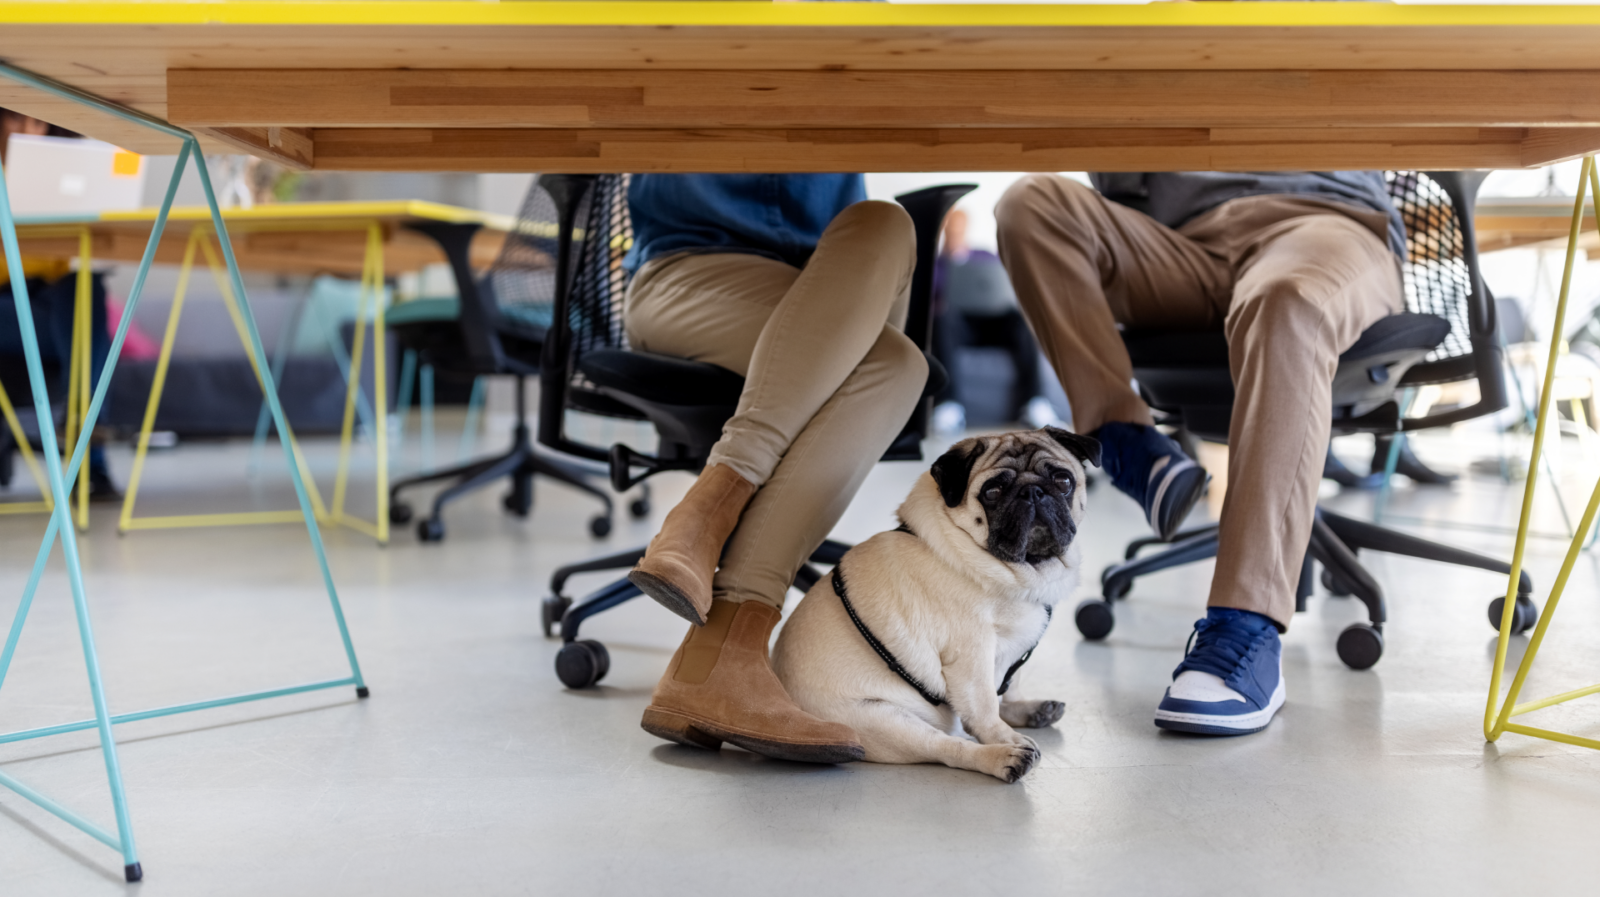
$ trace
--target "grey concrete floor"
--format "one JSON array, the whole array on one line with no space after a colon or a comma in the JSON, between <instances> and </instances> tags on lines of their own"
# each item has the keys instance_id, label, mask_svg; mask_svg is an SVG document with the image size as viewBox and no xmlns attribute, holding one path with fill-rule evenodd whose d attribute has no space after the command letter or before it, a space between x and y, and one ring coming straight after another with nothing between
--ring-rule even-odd
<instances>
[{"instance_id":1,"label":"grey concrete floor","mask_svg":"<svg viewBox=\"0 0 1600 897\"><path fill-rule=\"evenodd\" d=\"M1043 764L1016 786L944 767L810 767L664 745L638 729L638 718L683 626L646 600L596 618L585 633L608 644L614 666L599 689L564 691L551 669L558 643L539 634L539 601L556 564L644 543L687 478L658 477L655 513L596 542L584 529L594 501L562 486L542 483L531 519L506 518L493 491L455 507L444 544L421 544L405 529L386 550L348 530L327 533L330 557L373 697L360 702L345 688L121 726L117 734L146 882L124 886L115 854L9 792L0 791L0 895L57 895L814 894L819 893L1482 894L1520 889L1593 894L1593 834L1600 819L1600 753L1512 735L1487 746L1480 731L1493 641L1484 606L1505 584L1493 575L1377 555L1368 561L1392 602L1385 657L1373 671L1351 672L1334 655L1336 633L1362 615L1356 602L1317 595L1284 641L1289 702L1263 734L1214 741L1155 730L1150 716L1206 597L1209 563L1140 581L1105 643L1083 643L1067 618L1053 626L1022 683L1030 693L1067 702L1066 719L1040 736ZM114 712L343 675L344 661L303 529L280 526L115 535L115 509L98 507L84 544L87 582ZM60 559L54 563L0 699L0 730L84 718L90 708ZM195 445L152 458L140 513L292 506L278 466L248 478L246 447ZM1399 488L1389 510L1439 522L1413 530L1456 544L1508 555L1511 537L1459 528L1460 524L1513 524L1521 488L1478 477L1445 489ZM1529 691L1541 695L1600 680L1600 558L1583 555ZM111 812L93 736L78 734L0 747L3 769L108 826ZM1103 485L1091 494L1084 595L1141 524L1132 505ZM854 540L886 527L919 465L880 465L836 534ZM0 517L0 613L8 620L41 534L43 517ZM1549 726L1600 736L1600 697L1537 715ZM1550 539L1531 542L1529 564L1542 600L1565 546ZM1371 495L1340 495L1331 502L1366 514ZM1539 525L1560 530L1553 501L1540 499ZM307 448L325 474L332 447L318 441ZM1567 501L1582 505L1580 475Z\"/></svg>"}]
</instances>

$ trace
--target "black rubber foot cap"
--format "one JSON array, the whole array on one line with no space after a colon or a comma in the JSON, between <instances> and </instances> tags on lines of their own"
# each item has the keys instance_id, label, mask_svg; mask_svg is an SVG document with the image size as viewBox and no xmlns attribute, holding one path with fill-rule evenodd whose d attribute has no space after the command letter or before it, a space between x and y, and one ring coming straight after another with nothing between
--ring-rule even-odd
<instances>
[{"instance_id":1,"label":"black rubber foot cap","mask_svg":"<svg viewBox=\"0 0 1600 897\"><path fill-rule=\"evenodd\" d=\"M142 867L141 863L136 863L125 866L125 880L130 883L141 881L143 876Z\"/></svg>"},{"instance_id":2,"label":"black rubber foot cap","mask_svg":"<svg viewBox=\"0 0 1600 897\"><path fill-rule=\"evenodd\" d=\"M357 697L363 699L370 697L370 691L368 687L364 686L359 686L356 690Z\"/></svg>"}]
</instances>

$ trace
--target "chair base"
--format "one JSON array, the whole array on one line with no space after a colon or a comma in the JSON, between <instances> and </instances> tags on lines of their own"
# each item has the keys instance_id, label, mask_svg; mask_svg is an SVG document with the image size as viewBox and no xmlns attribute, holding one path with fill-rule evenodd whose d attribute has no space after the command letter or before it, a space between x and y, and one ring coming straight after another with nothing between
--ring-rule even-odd
<instances>
[{"instance_id":1,"label":"chair base","mask_svg":"<svg viewBox=\"0 0 1600 897\"><path fill-rule=\"evenodd\" d=\"M556 659L556 671L563 684L570 688L582 688L594 686L609 669L609 657L602 643L578 638L584 620L641 596L642 592L624 577L595 590L577 602L563 592L568 580L575 574L630 569L645 555L645 549L639 548L560 567L552 575L550 596L542 600L541 619L544 635L550 638L558 628L564 644ZM830 565L837 563L852 546L826 539L797 573L793 586L804 592L820 581L822 575L811 563Z\"/></svg>"},{"instance_id":2,"label":"chair base","mask_svg":"<svg viewBox=\"0 0 1600 897\"><path fill-rule=\"evenodd\" d=\"M1354 624L1341 633L1337 646L1341 660L1356 670L1373 666L1382 655L1382 632L1386 619L1386 605L1382 589L1358 559L1359 550L1372 550L1509 575L1510 565L1499 560L1421 539L1384 527L1317 508L1307 552L1297 586L1296 609L1302 612L1312 589L1312 560L1323 566L1321 581L1333 597L1355 596L1366 606L1368 622ZM1107 637L1114 626L1113 601L1126 597L1138 577L1216 556L1219 526L1211 524L1178 533L1165 551L1139 558L1139 550L1163 541L1147 537L1130 542L1124 562L1107 567L1101 576L1102 597L1080 603L1074 618L1082 635L1094 641ZM1537 619L1537 609L1531 600L1532 580L1524 570L1519 580L1517 617L1518 631L1526 631ZM1491 624L1498 628L1500 604L1491 602Z\"/></svg>"},{"instance_id":3,"label":"chair base","mask_svg":"<svg viewBox=\"0 0 1600 897\"><path fill-rule=\"evenodd\" d=\"M533 476L540 475L558 480L590 494L602 502L604 509L589 520L589 529L596 538L608 535L612 528L613 504L610 494L593 483L589 474L574 465L535 453L521 405L523 379L518 377L518 416L511 448L502 454L401 479L390 489L390 521L402 525L412 520L412 506L400 499L402 490L426 483L455 479L454 483L435 496L430 515L417 523L418 535L424 541L439 541L445 537L443 510L448 503L503 478L511 480L511 488L501 500L505 509L519 517L526 517L533 505ZM649 512L648 496L631 502L630 511L636 518Z\"/></svg>"}]
</instances>

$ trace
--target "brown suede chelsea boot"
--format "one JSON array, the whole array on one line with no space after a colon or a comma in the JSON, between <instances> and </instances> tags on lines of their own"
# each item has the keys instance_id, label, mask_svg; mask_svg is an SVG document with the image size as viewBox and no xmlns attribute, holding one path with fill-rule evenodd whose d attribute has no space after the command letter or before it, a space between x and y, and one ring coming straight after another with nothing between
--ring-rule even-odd
<instances>
[{"instance_id":1,"label":"brown suede chelsea boot","mask_svg":"<svg viewBox=\"0 0 1600 897\"><path fill-rule=\"evenodd\" d=\"M641 726L652 735L678 743L717 751L724 741L765 756L790 761L833 764L863 759L864 750L851 727L814 718L795 705L772 670L768 656L768 640L781 612L761 602L736 603L717 601L712 603L705 626L690 629L657 686Z\"/></svg>"},{"instance_id":2,"label":"brown suede chelsea boot","mask_svg":"<svg viewBox=\"0 0 1600 897\"><path fill-rule=\"evenodd\" d=\"M630 581L663 606L696 625L703 625L712 603L712 581L724 546L757 488L728 466L719 464L705 468L683 499L669 512L659 533L651 541L644 557L628 575Z\"/></svg>"}]
</instances>

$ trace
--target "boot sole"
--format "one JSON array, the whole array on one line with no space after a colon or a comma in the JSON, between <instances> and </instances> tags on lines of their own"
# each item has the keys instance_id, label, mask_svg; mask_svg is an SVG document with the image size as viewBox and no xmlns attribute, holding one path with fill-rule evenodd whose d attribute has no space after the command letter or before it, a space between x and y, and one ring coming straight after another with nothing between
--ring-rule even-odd
<instances>
[{"instance_id":1,"label":"boot sole","mask_svg":"<svg viewBox=\"0 0 1600 897\"><path fill-rule=\"evenodd\" d=\"M706 621L704 614L697 609L690 598L671 582L655 575L635 568L627 576L628 580L645 594L670 611L697 626L703 626Z\"/></svg>"},{"instance_id":2,"label":"boot sole","mask_svg":"<svg viewBox=\"0 0 1600 897\"><path fill-rule=\"evenodd\" d=\"M641 723L643 729L654 736L683 745L716 751L726 742L763 756L786 761L829 765L863 760L865 751L861 745L852 743L820 744L799 744L772 740L730 730L674 712L651 707L645 710Z\"/></svg>"}]
</instances>

